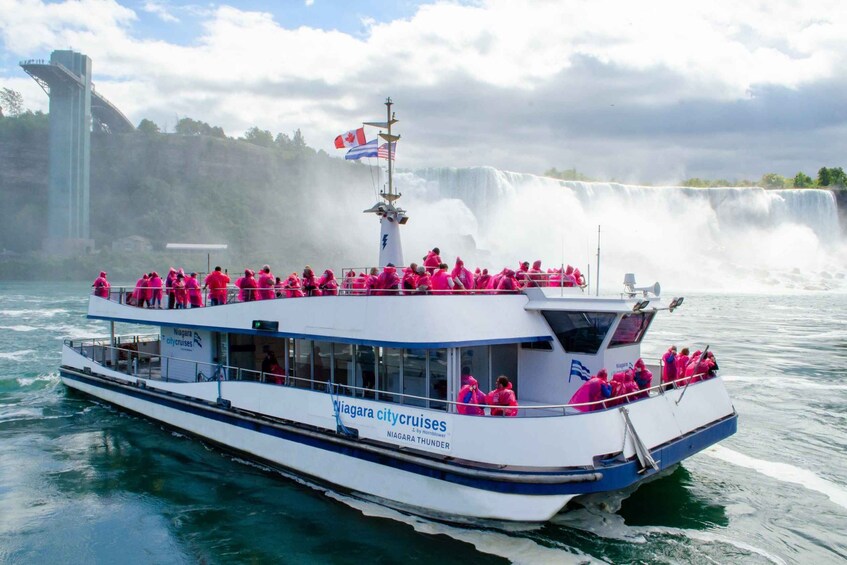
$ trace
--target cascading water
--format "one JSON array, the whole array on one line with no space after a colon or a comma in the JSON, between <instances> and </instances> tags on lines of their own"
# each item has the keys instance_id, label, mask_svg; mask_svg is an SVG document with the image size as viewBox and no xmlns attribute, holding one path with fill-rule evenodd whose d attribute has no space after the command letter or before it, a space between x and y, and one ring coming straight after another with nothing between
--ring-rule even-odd
<instances>
[{"instance_id":1,"label":"cascading water","mask_svg":"<svg viewBox=\"0 0 847 565\"><path fill-rule=\"evenodd\" d=\"M519 260L542 259L545 267L568 263L596 271L597 226L601 225L601 289L619 290L624 272L637 272L639 284L647 285L658 279L666 289L715 290L847 289L846 249L842 239L835 199L828 190L766 190L759 188L704 188L631 186L614 183L572 182L484 167L463 169L441 168L397 174L397 180L413 220L402 231L410 262L431 247L440 246L450 265L458 254L471 266L483 266L498 271L505 265L516 266Z\"/></svg>"}]
</instances>

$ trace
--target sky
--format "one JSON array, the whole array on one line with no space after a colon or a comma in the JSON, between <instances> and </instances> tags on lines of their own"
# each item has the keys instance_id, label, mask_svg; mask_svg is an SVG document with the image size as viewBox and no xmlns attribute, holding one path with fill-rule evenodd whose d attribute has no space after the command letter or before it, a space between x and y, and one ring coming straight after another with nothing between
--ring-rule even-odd
<instances>
[{"instance_id":1,"label":"sky","mask_svg":"<svg viewBox=\"0 0 847 565\"><path fill-rule=\"evenodd\" d=\"M48 98L18 65L22 59L48 59L52 50L72 48L92 58L95 87L136 124L145 117L170 132L179 118L188 117L221 127L234 138L254 126L290 135L299 127L308 145L342 158L332 144L336 135L385 116L384 100L391 96L402 137L396 157L399 168L492 166L504 170L539 174L551 168L575 168L588 177L632 183L673 184L687 178L756 180L769 171L791 177L800 170L814 177L821 166L847 166L847 6L842 0L684 2L659 0L648 2L594 0L360 1L296 0L203 3L160 0L84 0L78 1L0 0L0 85L22 92L26 108L47 111Z\"/></svg>"}]
</instances>

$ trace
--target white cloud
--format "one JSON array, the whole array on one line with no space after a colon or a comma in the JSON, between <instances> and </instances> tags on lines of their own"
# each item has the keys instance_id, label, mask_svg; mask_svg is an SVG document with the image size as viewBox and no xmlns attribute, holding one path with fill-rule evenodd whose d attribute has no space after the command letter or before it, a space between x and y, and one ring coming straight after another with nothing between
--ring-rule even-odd
<instances>
[{"instance_id":1,"label":"white cloud","mask_svg":"<svg viewBox=\"0 0 847 565\"><path fill-rule=\"evenodd\" d=\"M654 149L689 143L696 129L670 140L671 129L684 130L687 119L679 104L708 101L730 108L768 94L767 86L800 90L837 78L847 60L847 38L843 33L847 4L834 0L811 2L741 2L683 3L665 0L644 4L606 0L513 2L501 0L464 4L442 1L422 6L410 18L384 23L363 19L367 32L363 37L308 27L284 28L268 13L244 11L227 5L191 14L202 23L202 35L182 46L139 35L134 30L135 13L111 0L87 0L49 4L36 0L0 0L0 38L9 54L43 57L53 49L71 47L92 57L98 88L136 122L145 116L164 120L179 113L223 127L234 136L254 125L285 133L301 127L311 145L330 150L333 137L363 119L378 117L385 95L395 95L411 147L404 151L408 166L486 164L516 169L601 162L609 159L595 130L610 138L608 146L625 147L614 156L624 171L643 171L636 163ZM657 121L676 120L660 140L645 142L632 132ZM174 17L163 2L149 1L142 8L166 20ZM681 158L693 158L688 151L672 151ZM557 162L565 154L572 162Z\"/></svg>"},{"instance_id":2,"label":"white cloud","mask_svg":"<svg viewBox=\"0 0 847 565\"><path fill-rule=\"evenodd\" d=\"M172 23L177 23L181 20L172 14L169 8L164 4L160 2L147 1L142 8L144 11L155 15L165 22Z\"/></svg>"}]
</instances>

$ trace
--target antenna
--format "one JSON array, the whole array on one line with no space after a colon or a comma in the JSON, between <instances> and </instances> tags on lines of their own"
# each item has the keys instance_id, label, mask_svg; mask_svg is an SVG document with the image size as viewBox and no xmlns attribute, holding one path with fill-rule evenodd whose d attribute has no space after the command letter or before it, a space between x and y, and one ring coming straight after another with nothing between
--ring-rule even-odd
<instances>
[{"instance_id":1,"label":"antenna","mask_svg":"<svg viewBox=\"0 0 847 565\"><path fill-rule=\"evenodd\" d=\"M599 296L600 274L600 237L601 227L602 226L598 225L598 235L597 258L596 281L596 296Z\"/></svg>"}]
</instances>

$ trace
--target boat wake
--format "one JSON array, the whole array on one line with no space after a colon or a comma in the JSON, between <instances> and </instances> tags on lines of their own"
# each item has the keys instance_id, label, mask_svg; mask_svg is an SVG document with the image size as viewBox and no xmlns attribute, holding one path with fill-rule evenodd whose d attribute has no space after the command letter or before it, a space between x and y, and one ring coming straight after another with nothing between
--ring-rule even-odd
<instances>
[{"instance_id":1,"label":"boat wake","mask_svg":"<svg viewBox=\"0 0 847 565\"><path fill-rule=\"evenodd\" d=\"M705 454L720 460L739 466L751 469L771 478L784 482L796 484L825 495L834 503L843 508L847 509L847 489L810 471L789 464L758 459L749 456L722 446L714 446L704 451Z\"/></svg>"}]
</instances>

